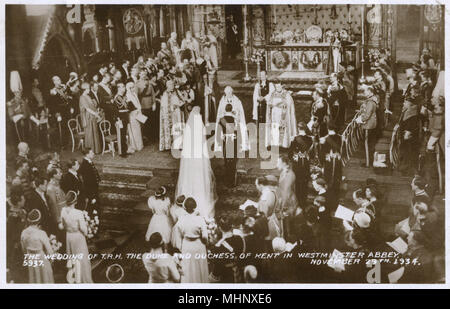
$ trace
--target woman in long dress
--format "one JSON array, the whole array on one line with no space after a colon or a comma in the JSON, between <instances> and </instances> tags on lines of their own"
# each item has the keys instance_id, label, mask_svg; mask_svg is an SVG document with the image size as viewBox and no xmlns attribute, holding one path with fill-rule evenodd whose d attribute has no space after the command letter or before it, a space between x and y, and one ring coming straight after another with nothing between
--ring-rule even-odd
<instances>
[{"instance_id":1,"label":"woman in long dress","mask_svg":"<svg viewBox=\"0 0 450 309\"><path fill-rule=\"evenodd\" d=\"M148 206L153 214L148 226L145 238L148 242L152 234L156 232L160 233L162 237L165 244L169 243L171 239L172 225L169 215L169 209L171 204L170 200L166 195L167 189L162 185L154 195L149 197L148 202Z\"/></svg>"},{"instance_id":2,"label":"woman in long dress","mask_svg":"<svg viewBox=\"0 0 450 309\"><path fill-rule=\"evenodd\" d=\"M171 207L169 211L170 216L172 220L173 224L176 224L179 218L187 214L183 206L184 202L186 198L184 195L180 195L182 196L178 196L175 202Z\"/></svg>"},{"instance_id":3,"label":"woman in long dress","mask_svg":"<svg viewBox=\"0 0 450 309\"><path fill-rule=\"evenodd\" d=\"M139 151L143 149L143 142L141 130L141 123L137 119L138 116L142 114L141 109L141 105L138 97L136 93L136 88L134 82L128 82L126 85L126 101L134 106L134 110L130 112L129 126L128 130L129 138L129 142L128 153L133 153Z\"/></svg>"},{"instance_id":4,"label":"woman in long dress","mask_svg":"<svg viewBox=\"0 0 450 309\"><path fill-rule=\"evenodd\" d=\"M77 202L77 194L70 190L67 194L66 200L67 206L64 207L61 212L61 217L62 221L60 225L60 229L64 229L66 232L66 250L68 255L75 255L78 257L74 262L75 283L93 283L91 272L91 264L88 256L89 254L86 238L88 231L87 225L82 211L74 208Z\"/></svg>"},{"instance_id":5,"label":"woman in long dress","mask_svg":"<svg viewBox=\"0 0 450 309\"><path fill-rule=\"evenodd\" d=\"M206 244L208 236L206 223L203 217L197 215L195 211L197 206L196 201L192 198L187 198L184 204L187 215L180 217L173 231L173 243L174 247L180 250L183 257L184 257L181 262L183 273L181 280L182 283L208 283L209 272L208 269L208 262L206 257L207 253L205 244Z\"/></svg>"},{"instance_id":6,"label":"woman in long dress","mask_svg":"<svg viewBox=\"0 0 450 309\"><path fill-rule=\"evenodd\" d=\"M183 149L181 155L179 175L176 190L175 196L183 195L187 197L191 197L195 199L197 203L199 213L205 217L214 217L214 207L217 197L215 187L215 178L211 167L206 140L205 129L199 107L195 106L191 112L183 135Z\"/></svg>"},{"instance_id":7,"label":"woman in long dress","mask_svg":"<svg viewBox=\"0 0 450 309\"><path fill-rule=\"evenodd\" d=\"M34 263L28 266L29 283L54 283L54 279L52 267L50 262L44 255L52 255L53 253L49 238L46 232L39 228L39 223L41 219L41 214L39 210L34 209L28 214L27 219L29 226L21 232L21 243L22 249L25 254L32 254L36 257L27 261Z\"/></svg>"},{"instance_id":8,"label":"woman in long dress","mask_svg":"<svg viewBox=\"0 0 450 309\"><path fill-rule=\"evenodd\" d=\"M281 155L278 161L277 169L281 170L277 192L277 200L274 213L278 219L281 226L282 237L289 240L287 237L292 236L292 219L299 214L300 210L296 196L295 183L295 175L290 164L289 158L285 155ZM270 226L269 231L270 233Z\"/></svg>"},{"instance_id":9,"label":"woman in long dress","mask_svg":"<svg viewBox=\"0 0 450 309\"><path fill-rule=\"evenodd\" d=\"M100 153L102 150L102 146L99 129L98 122L101 118L98 112L98 107L96 103L89 95L90 91L90 84L86 82L82 84L83 92L79 99L80 111L81 119L85 134L85 139L84 143L86 148L90 148L96 153Z\"/></svg>"},{"instance_id":10,"label":"woman in long dress","mask_svg":"<svg viewBox=\"0 0 450 309\"><path fill-rule=\"evenodd\" d=\"M182 272L181 271L181 265L175 261L177 260L165 251L165 245L162 238L161 234L155 231L150 237L150 250L148 253L144 253L142 259L144 265L149 275L149 283L176 283L180 282Z\"/></svg>"}]
</instances>

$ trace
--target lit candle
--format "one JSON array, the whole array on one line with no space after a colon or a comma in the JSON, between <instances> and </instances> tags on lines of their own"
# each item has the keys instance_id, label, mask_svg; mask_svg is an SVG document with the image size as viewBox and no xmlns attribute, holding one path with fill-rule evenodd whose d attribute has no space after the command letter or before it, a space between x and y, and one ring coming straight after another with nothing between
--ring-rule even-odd
<instances>
[{"instance_id":1,"label":"lit candle","mask_svg":"<svg viewBox=\"0 0 450 309\"><path fill-rule=\"evenodd\" d=\"M350 5L348 5L348 22L350 25L351 21L351 12Z\"/></svg>"}]
</instances>

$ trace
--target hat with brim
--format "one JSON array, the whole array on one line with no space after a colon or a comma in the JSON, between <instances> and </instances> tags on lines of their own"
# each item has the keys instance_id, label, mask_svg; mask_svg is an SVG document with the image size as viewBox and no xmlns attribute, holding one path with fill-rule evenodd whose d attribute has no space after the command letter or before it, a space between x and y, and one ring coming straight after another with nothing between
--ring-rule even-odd
<instances>
[{"instance_id":1,"label":"hat with brim","mask_svg":"<svg viewBox=\"0 0 450 309\"><path fill-rule=\"evenodd\" d=\"M37 223L41 220L41 212L37 209L33 209L28 213L27 217L27 221L32 224Z\"/></svg>"},{"instance_id":2,"label":"hat with brim","mask_svg":"<svg viewBox=\"0 0 450 309\"><path fill-rule=\"evenodd\" d=\"M167 189L163 186L162 186L155 192L155 196L157 197L161 197L165 196L165 195L167 191Z\"/></svg>"},{"instance_id":3,"label":"hat with brim","mask_svg":"<svg viewBox=\"0 0 450 309\"><path fill-rule=\"evenodd\" d=\"M357 212L359 213L355 213L353 220L360 228L368 228L370 225L371 221L370 217L367 213L361 212Z\"/></svg>"},{"instance_id":4,"label":"hat with brim","mask_svg":"<svg viewBox=\"0 0 450 309\"><path fill-rule=\"evenodd\" d=\"M66 202L67 206L71 206L77 203L77 197L78 197L76 192L72 191L68 191L66 195Z\"/></svg>"},{"instance_id":5,"label":"hat with brim","mask_svg":"<svg viewBox=\"0 0 450 309\"><path fill-rule=\"evenodd\" d=\"M182 207L186 198L185 197L184 195L179 195L181 196L178 196L175 203L177 203L175 204Z\"/></svg>"}]
</instances>

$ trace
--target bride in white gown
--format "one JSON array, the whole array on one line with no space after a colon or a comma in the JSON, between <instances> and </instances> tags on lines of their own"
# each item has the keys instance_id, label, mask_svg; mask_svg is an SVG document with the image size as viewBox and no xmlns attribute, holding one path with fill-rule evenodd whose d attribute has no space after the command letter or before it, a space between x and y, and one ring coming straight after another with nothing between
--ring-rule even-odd
<instances>
[{"instance_id":1,"label":"bride in white gown","mask_svg":"<svg viewBox=\"0 0 450 309\"><path fill-rule=\"evenodd\" d=\"M214 217L214 207L217 197L215 187L215 178L212 170L208 153L205 131L205 129L200 112L200 108L197 106L192 109L190 114L183 133L183 149L181 155L179 174L175 196L183 195L187 197L191 197L195 199L197 203L197 209L203 217Z\"/></svg>"}]
</instances>

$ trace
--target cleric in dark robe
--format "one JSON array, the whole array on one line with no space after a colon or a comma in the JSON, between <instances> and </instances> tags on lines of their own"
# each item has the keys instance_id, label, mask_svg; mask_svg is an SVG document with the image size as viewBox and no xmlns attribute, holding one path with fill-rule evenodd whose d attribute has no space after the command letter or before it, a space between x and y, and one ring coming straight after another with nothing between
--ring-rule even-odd
<instances>
[{"instance_id":1,"label":"cleric in dark robe","mask_svg":"<svg viewBox=\"0 0 450 309\"><path fill-rule=\"evenodd\" d=\"M260 81L255 84L253 96L253 107L252 116L253 120L257 121L257 123L266 123L266 118L267 102L269 93L273 92L275 89L273 84L267 81L266 75L266 71L260 71Z\"/></svg>"}]
</instances>

